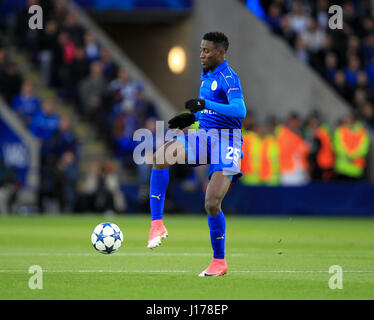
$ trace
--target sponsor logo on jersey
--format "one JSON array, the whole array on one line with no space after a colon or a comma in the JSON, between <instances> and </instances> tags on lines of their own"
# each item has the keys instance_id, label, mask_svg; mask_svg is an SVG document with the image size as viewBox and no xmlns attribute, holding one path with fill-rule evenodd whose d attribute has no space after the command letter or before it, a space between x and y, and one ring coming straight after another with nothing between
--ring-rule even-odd
<instances>
[{"instance_id":1,"label":"sponsor logo on jersey","mask_svg":"<svg viewBox=\"0 0 374 320\"><path fill-rule=\"evenodd\" d=\"M230 93L230 91L239 90L239 88L229 88L227 92L228 93Z\"/></svg>"}]
</instances>

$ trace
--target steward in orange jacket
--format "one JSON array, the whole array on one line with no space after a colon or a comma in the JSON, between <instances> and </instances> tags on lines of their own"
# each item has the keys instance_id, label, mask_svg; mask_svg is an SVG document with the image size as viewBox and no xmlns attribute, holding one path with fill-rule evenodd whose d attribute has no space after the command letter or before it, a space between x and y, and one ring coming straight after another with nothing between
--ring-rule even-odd
<instances>
[{"instance_id":1,"label":"steward in orange jacket","mask_svg":"<svg viewBox=\"0 0 374 320\"><path fill-rule=\"evenodd\" d=\"M280 175L281 183L285 185L301 185L309 182L310 178L308 168L308 158L310 151L310 145L304 140L299 131L300 125L300 118L295 114L293 114L289 118L288 125L279 125L276 129L276 137L279 149L280 171Z\"/></svg>"}]
</instances>

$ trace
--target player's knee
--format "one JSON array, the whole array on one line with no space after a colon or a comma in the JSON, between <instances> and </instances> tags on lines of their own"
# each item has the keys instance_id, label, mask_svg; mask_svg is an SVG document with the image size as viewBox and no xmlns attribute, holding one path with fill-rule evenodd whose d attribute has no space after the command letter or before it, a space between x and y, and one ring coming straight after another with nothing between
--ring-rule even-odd
<instances>
[{"instance_id":1,"label":"player's knee","mask_svg":"<svg viewBox=\"0 0 374 320\"><path fill-rule=\"evenodd\" d=\"M178 161L174 161L174 160L178 160L178 157L183 156L184 156L183 150L180 150L180 145L175 141L170 141L154 152L153 157L153 168L156 169L165 169L176 163L178 163Z\"/></svg>"},{"instance_id":2,"label":"player's knee","mask_svg":"<svg viewBox=\"0 0 374 320\"><path fill-rule=\"evenodd\" d=\"M205 209L208 215L211 216L215 216L219 214L221 210L221 203L220 199L216 198L210 198L205 200Z\"/></svg>"},{"instance_id":3,"label":"player's knee","mask_svg":"<svg viewBox=\"0 0 374 320\"><path fill-rule=\"evenodd\" d=\"M162 154L160 150L159 150L155 152L154 151L153 158L153 168L156 169L165 169L169 167L169 165L164 161L161 160L164 159L164 155Z\"/></svg>"}]
</instances>

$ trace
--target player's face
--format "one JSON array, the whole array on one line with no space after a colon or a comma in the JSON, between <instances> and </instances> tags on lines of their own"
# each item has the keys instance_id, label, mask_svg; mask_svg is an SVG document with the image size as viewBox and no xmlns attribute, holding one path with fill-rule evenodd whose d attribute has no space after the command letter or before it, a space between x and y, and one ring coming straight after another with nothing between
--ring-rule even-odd
<instances>
[{"instance_id":1,"label":"player's face","mask_svg":"<svg viewBox=\"0 0 374 320\"><path fill-rule=\"evenodd\" d=\"M202 67L204 71L210 71L212 70L218 65L222 62L222 48L217 48L213 42L212 41L202 40L200 47L200 58Z\"/></svg>"}]
</instances>

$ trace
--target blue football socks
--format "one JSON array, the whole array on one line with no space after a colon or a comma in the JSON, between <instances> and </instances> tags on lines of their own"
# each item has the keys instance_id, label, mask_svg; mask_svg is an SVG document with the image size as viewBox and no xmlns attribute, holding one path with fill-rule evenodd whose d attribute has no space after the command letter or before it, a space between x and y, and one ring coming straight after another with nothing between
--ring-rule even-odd
<instances>
[{"instance_id":1,"label":"blue football socks","mask_svg":"<svg viewBox=\"0 0 374 320\"><path fill-rule=\"evenodd\" d=\"M208 223L210 231L211 242L213 250L213 257L217 259L224 259L225 257L225 236L226 224L224 215L222 211L219 214L213 217L208 216Z\"/></svg>"},{"instance_id":2,"label":"blue football socks","mask_svg":"<svg viewBox=\"0 0 374 320\"><path fill-rule=\"evenodd\" d=\"M165 169L152 169L150 181L150 207L152 218L152 220L162 219L163 217L164 206L165 198L166 191L169 183L169 168Z\"/></svg>"}]
</instances>

